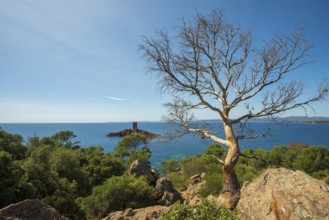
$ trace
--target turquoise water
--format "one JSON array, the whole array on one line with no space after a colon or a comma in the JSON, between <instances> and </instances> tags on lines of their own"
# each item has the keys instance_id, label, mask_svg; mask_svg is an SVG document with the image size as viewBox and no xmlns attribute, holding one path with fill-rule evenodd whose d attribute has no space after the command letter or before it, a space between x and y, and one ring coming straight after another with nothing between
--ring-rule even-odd
<instances>
[{"instance_id":1,"label":"turquoise water","mask_svg":"<svg viewBox=\"0 0 329 220\"><path fill-rule=\"evenodd\" d=\"M41 137L50 136L57 132L64 130L69 130L74 132L77 136L74 141L80 141L80 146L85 147L94 145L103 147L105 152L110 152L120 139L117 137L107 137L108 132L115 132L132 127L132 123L60 123L58 124L0 124L1 128L8 132L22 135L25 141L30 137L35 135ZM288 145L294 142L299 142L311 145L318 145L329 146L329 124L277 124L257 123L251 123L250 128L257 132L265 130L270 126L273 134L265 138L242 140L240 142L241 149L250 148L255 148L270 149L274 146L281 145ZM160 143L156 140L152 140L149 146L152 153L151 162L153 166L158 167L162 161L175 158L178 159L184 157L202 153L205 148L211 144L210 141L198 139L191 134L189 134L173 142L165 143ZM142 122L138 124L139 129L146 130L155 133L162 134L168 131L174 131L174 126L159 122ZM211 123L210 125L218 132L218 137L223 135L221 130L220 123Z\"/></svg>"}]
</instances>

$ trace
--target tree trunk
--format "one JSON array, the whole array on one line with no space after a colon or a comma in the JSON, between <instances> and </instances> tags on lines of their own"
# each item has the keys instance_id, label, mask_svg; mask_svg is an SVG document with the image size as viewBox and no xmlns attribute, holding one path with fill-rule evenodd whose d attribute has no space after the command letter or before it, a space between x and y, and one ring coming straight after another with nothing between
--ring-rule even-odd
<instances>
[{"instance_id":1,"label":"tree trunk","mask_svg":"<svg viewBox=\"0 0 329 220\"><path fill-rule=\"evenodd\" d=\"M229 209L234 209L236 206L240 198L240 186L238 182L237 175L235 174L234 167L238 161L239 155L239 146L234 134L232 126L224 124L224 130L226 135L226 139L228 142L228 153L225 159L223 169L223 194L219 197L218 202L220 206L224 206Z\"/></svg>"},{"instance_id":2,"label":"tree trunk","mask_svg":"<svg viewBox=\"0 0 329 220\"><path fill-rule=\"evenodd\" d=\"M224 179L223 186L223 192L222 196L224 197L223 203L227 209L234 209L236 206L240 198L240 186L238 182L237 176L234 171L234 169L228 169L224 164L223 173L223 181Z\"/></svg>"}]
</instances>

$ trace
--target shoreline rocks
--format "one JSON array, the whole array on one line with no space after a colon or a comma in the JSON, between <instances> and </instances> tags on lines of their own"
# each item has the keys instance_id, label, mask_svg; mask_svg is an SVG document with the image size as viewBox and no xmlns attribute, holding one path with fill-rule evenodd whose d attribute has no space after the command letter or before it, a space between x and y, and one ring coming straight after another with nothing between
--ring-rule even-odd
<instances>
[{"instance_id":1,"label":"shoreline rocks","mask_svg":"<svg viewBox=\"0 0 329 220\"><path fill-rule=\"evenodd\" d=\"M111 132L106 136L113 137L123 137L129 135L133 133L137 133L145 137L146 138L151 139L156 138L160 136L161 135L150 132L144 130L138 129L138 124L137 122L133 122L132 129L125 129L121 131L117 132Z\"/></svg>"},{"instance_id":2,"label":"shoreline rocks","mask_svg":"<svg viewBox=\"0 0 329 220\"><path fill-rule=\"evenodd\" d=\"M111 137L123 137L129 135L133 133L138 133L145 137L145 138L149 138L150 139L155 138L161 136L158 134L152 133L144 130L136 129L137 130L131 129L125 129L119 132L110 133L106 136Z\"/></svg>"}]
</instances>

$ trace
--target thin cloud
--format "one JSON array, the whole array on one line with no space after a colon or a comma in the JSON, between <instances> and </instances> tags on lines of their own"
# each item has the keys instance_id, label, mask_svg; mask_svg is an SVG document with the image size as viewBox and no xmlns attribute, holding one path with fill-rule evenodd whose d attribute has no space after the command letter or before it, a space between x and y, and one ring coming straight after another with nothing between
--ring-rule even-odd
<instances>
[{"instance_id":1,"label":"thin cloud","mask_svg":"<svg viewBox=\"0 0 329 220\"><path fill-rule=\"evenodd\" d=\"M118 98L119 97L106 96L106 98L111 100L118 101L125 101L128 99Z\"/></svg>"}]
</instances>

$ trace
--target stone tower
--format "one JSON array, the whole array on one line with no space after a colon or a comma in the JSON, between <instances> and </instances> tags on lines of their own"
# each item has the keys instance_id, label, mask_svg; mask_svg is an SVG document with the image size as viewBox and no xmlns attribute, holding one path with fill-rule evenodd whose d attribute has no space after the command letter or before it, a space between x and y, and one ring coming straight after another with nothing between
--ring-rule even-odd
<instances>
[{"instance_id":1,"label":"stone tower","mask_svg":"<svg viewBox=\"0 0 329 220\"><path fill-rule=\"evenodd\" d=\"M137 131L138 129L138 123L137 122L133 122L133 131Z\"/></svg>"}]
</instances>

